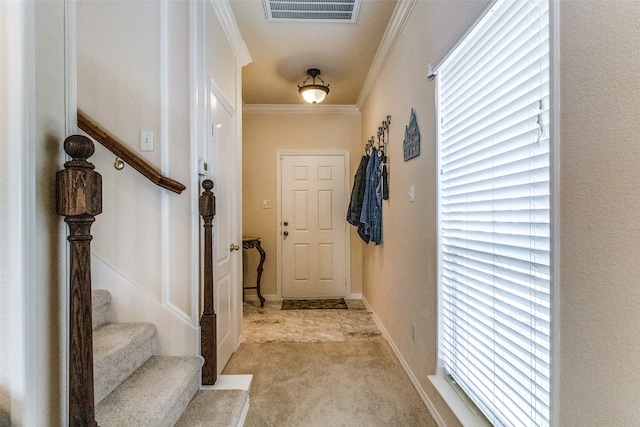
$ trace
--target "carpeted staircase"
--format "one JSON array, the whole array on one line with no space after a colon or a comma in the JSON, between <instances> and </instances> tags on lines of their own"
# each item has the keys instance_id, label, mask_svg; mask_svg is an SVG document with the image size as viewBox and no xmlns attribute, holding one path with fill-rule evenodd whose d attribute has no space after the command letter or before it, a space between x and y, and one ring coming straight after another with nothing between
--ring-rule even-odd
<instances>
[{"instance_id":1,"label":"carpeted staircase","mask_svg":"<svg viewBox=\"0 0 640 427\"><path fill-rule=\"evenodd\" d=\"M94 389L96 408L96 420L101 427L142 426L174 426L200 386L200 370L203 360L199 357L180 357L154 356L152 350L152 340L156 332L155 326L148 323L110 323L109 309L111 297L108 291L94 289L92 293L94 340Z\"/></svg>"},{"instance_id":2,"label":"carpeted staircase","mask_svg":"<svg viewBox=\"0 0 640 427\"><path fill-rule=\"evenodd\" d=\"M96 407L96 419L100 427L120 427L125 426L148 427L173 426L180 427L225 427L242 426L248 411L251 375L219 375L215 386L200 391L202 358L193 356L189 357L153 356L152 341L157 328L151 323L111 323L111 294L106 290L92 289L94 357L94 391Z\"/></svg>"}]
</instances>

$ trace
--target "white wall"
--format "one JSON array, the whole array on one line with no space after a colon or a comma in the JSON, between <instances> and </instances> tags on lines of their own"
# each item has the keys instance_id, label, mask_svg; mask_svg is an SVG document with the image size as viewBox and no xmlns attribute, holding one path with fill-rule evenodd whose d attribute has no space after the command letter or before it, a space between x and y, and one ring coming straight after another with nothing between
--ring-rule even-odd
<instances>
[{"instance_id":1,"label":"white wall","mask_svg":"<svg viewBox=\"0 0 640 427\"><path fill-rule=\"evenodd\" d=\"M64 363L66 352L61 335L64 309L60 296L65 290L63 222L55 212L55 172L62 168L63 158L62 144L66 134L67 114L65 106L65 4L61 2L3 2L0 6L1 83L0 96L1 145L0 231L0 386L0 424L8 426L7 411L11 418L11 425L34 426L63 424L65 407L60 398L64 389Z\"/></svg>"},{"instance_id":2,"label":"white wall","mask_svg":"<svg viewBox=\"0 0 640 427\"><path fill-rule=\"evenodd\" d=\"M197 344L197 291L198 275L191 260L199 255L192 232L197 216L195 205L198 189L191 185L192 176L189 79L189 2L119 2L101 1L97 2L78 2L78 107L101 124L164 174L186 185L187 189L180 195L158 187L128 166L118 172L113 166L115 156L96 143L96 154L90 159L103 177L103 211L93 226L94 287L111 290L117 321L149 321L159 325L157 351L161 354L187 354L195 352ZM154 152L142 152L139 148L141 130L154 131Z\"/></svg>"},{"instance_id":3,"label":"white wall","mask_svg":"<svg viewBox=\"0 0 640 427\"><path fill-rule=\"evenodd\" d=\"M233 38L233 19L225 15L226 2L99 1L78 3L78 106L164 174L186 185L187 189L179 195L156 186L127 165L121 172L113 169L114 155L99 145L92 160L103 177L103 213L96 219L92 249L94 260L94 287L110 289L117 321L148 321L158 325L157 350L158 354L188 354L198 350L199 340L198 327L200 290L199 236L202 231L198 210L199 183L197 165L199 157L213 164L207 145L209 138L207 109L208 83L210 77L217 92L227 103L235 120L241 120L241 113L237 113L240 63L237 58L242 43ZM139 151L141 130L154 131L154 152Z\"/></svg>"}]
</instances>

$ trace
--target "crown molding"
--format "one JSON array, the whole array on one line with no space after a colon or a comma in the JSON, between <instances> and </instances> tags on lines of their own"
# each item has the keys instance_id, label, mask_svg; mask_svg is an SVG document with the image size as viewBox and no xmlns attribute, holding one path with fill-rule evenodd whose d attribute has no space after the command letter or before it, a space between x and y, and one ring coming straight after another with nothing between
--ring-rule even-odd
<instances>
[{"instance_id":1,"label":"crown molding","mask_svg":"<svg viewBox=\"0 0 640 427\"><path fill-rule=\"evenodd\" d=\"M233 49L240 62L240 66L245 66L252 62L252 59L248 49L243 39L232 11L229 0L209 0L218 17Z\"/></svg>"},{"instance_id":2,"label":"crown molding","mask_svg":"<svg viewBox=\"0 0 640 427\"><path fill-rule=\"evenodd\" d=\"M360 111L356 105L346 105L324 104L319 105L305 104L243 104L243 114L272 114L276 113L297 114L310 114L333 113L349 114L360 113Z\"/></svg>"},{"instance_id":3,"label":"crown molding","mask_svg":"<svg viewBox=\"0 0 640 427\"><path fill-rule=\"evenodd\" d=\"M375 56L372 64L366 78L356 104L359 110L361 109L371 93L390 56L395 45L400 36L409 17L410 17L417 0L399 0L397 4Z\"/></svg>"}]
</instances>

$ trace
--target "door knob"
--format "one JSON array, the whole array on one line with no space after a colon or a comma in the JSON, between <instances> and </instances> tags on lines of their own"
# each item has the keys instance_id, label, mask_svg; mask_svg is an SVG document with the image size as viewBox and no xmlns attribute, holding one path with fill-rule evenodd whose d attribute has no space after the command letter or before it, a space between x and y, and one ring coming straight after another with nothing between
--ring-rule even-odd
<instances>
[{"instance_id":1,"label":"door knob","mask_svg":"<svg viewBox=\"0 0 640 427\"><path fill-rule=\"evenodd\" d=\"M285 237L288 236L289 232L288 234L288 231L284 231L283 234Z\"/></svg>"},{"instance_id":2,"label":"door knob","mask_svg":"<svg viewBox=\"0 0 640 427\"><path fill-rule=\"evenodd\" d=\"M237 245L233 244L230 245L230 250L231 252L236 251L237 251L241 248Z\"/></svg>"},{"instance_id":3,"label":"door knob","mask_svg":"<svg viewBox=\"0 0 640 427\"><path fill-rule=\"evenodd\" d=\"M283 224L284 226L288 226L288 222L286 220Z\"/></svg>"}]
</instances>

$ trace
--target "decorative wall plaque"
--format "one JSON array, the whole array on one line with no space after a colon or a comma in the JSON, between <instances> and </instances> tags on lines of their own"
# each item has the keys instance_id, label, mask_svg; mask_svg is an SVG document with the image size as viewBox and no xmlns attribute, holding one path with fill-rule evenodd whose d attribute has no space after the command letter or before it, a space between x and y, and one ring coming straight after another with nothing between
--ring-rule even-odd
<instances>
[{"instance_id":1,"label":"decorative wall plaque","mask_svg":"<svg viewBox=\"0 0 640 427\"><path fill-rule=\"evenodd\" d=\"M420 136L419 129L417 123L415 114L413 108L411 111L410 123L406 126L405 131L405 135L403 143L404 159L406 161L412 158L419 156L420 152Z\"/></svg>"}]
</instances>

